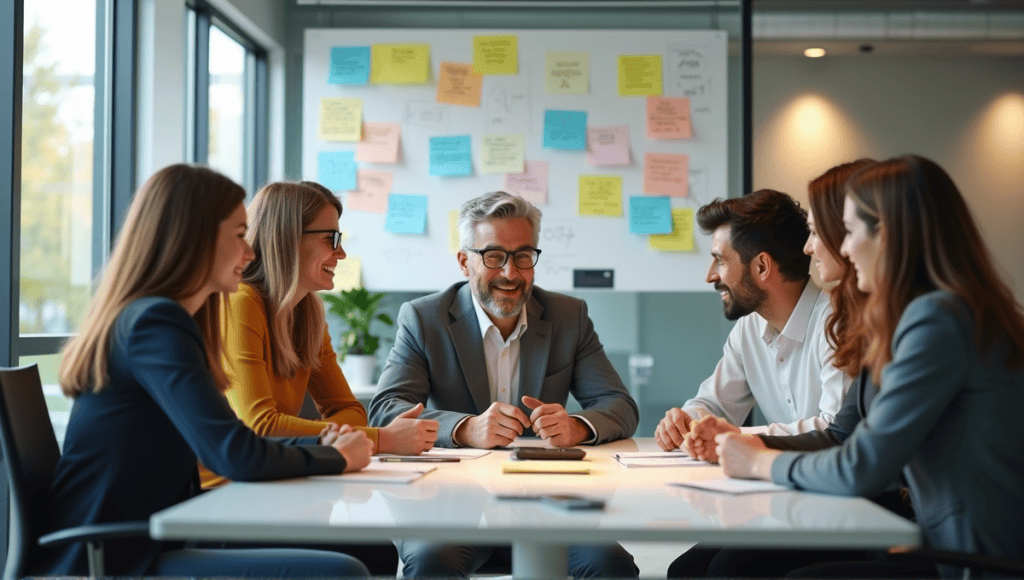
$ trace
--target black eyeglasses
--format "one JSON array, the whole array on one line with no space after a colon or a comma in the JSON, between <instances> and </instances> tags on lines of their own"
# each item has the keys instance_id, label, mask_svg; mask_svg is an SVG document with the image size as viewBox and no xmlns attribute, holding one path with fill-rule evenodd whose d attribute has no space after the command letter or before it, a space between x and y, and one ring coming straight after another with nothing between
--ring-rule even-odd
<instances>
[{"instance_id":1,"label":"black eyeglasses","mask_svg":"<svg viewBox=\"0 0 1024 580\"><path fill-rule=\"evenodd\" d=\"M513 257L513 262L518 269L532 269L538 261L541 250L534 248L530 248L513 251L507 251L499 249L479 249L467 248L466 251L473 252L480 255L485 266L489 269L502 269L508 261L510 255Z\"/></svg>"},{"instance_id":2,"label":"black eyeglasses","mask_svg":"<svg viewBox=\"0 0 1024 580\"><path fill-rule=\"evenodd\" d=\"M341 243L342 239L342 232L335 230L306 230L301 232L304 234L333 234L332 243L332 249L334 250L338 249Z\"/></svg>"}]
</instances>

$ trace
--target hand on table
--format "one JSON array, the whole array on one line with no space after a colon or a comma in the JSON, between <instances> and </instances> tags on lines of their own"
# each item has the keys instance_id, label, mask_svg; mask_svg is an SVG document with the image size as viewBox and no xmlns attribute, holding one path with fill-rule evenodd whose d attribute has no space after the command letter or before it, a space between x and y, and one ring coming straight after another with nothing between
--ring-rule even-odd
<instances>
[{"instance_id":1,"label":"hand on table","mask_svg":"<svg viewBox=\"0 0 1024 580\"><path fill-rule=\"evenodd\" d=\"M346 460L345 472L351 472L361 470L369 464L373 449L373 443L363 431L356 431L347 425L343 425L334 433L328 433L325 438L322 431L322 443L334 447Z\"/></svg>"},{"instance_id":2,"label":"hand on table","mask_svg":"<svg viewBox=\"0 0 1024 580\"><path fill-rule=\"evenodd\" d=\"M524 429L530 426L530 420L518 407L500 402L494 402L481 414L475 417L471 417L460 424L453 436L459 444L469 447L484 449L506 446L522 433Z\"/></svg>"},{"instance_id":3,"label":"hand on table","mask_svg":"<svg viewBox=\"0 0 1024 580\"><path fill-rule=\"evenodd\" d=\"M417 405L396 416L388 426L381 428L378 432L378 453L389 453L403 455L417 455L432 448L436 440L439 424L435 420L417 419L424 409L422 402Z\"/></svg>"},{"instance_id":4,"label":"hand on table","mask_svg":"<svg viewBox=\"0 0 1024 580\"><path fill-rule=\"evenodd\" d=\"M672 408L667 411L664 417L659 423L655 431L655 441L662 450L669 451L678 448L684 451L685 436L690 429L690 425L693 420L687 413L678 408Z\"/></svg>"},{"instance_id":5,"label":"hand on table","mask_svg":"<svg viewBox=\"0 0 1024 580\"><path fill-rule=\"evenodd\" d=\"M328 423L321 431L319 435L319 440L321 445L332 445L335 440L341 435L347 433L351 433L354 429L349 425L340 425L336 423Z\"/></svg>"},{"instance_id":6,"label":"hand on table","mask_svg":"<svg viewBox=\"0 0 1024 580\"><path fill-rule=\"evenodd\" d=\"M715 436L724 433L741 433L740 428L733 425L724 419L709 415L699 420L691 422L689 431L684 438L685 451L692 457L713 463L718 463Z\"/></svg>"},{"instance_id":7,"label":"hand on table","mask_svg":"<svg viewBox=\"0 0 1024 580\"><path fill-rule=\"evenodd\" d=\"M587 426L579 419L568 414L562 405L555 403L546 404L535 398L527 396L522 396L522 403L532 410L529 420L530 426L539 437L549 444L555 447L572 447L593 436Z\"/></svg>"},{"instance_id":8,"label":"hand on table","mask_svg":"<svg viewBox=\"0 0 1024 580\"><path fill-rule=\"evenodd\" d=\"M717 444L715 452L726 476L735 478L758 479L771 481L771 463L780 455L781 451L767 448L763 441L755 435L745 435L733 433L724 433L716 436L715 440Z\"/></svg>"}]
</instances>

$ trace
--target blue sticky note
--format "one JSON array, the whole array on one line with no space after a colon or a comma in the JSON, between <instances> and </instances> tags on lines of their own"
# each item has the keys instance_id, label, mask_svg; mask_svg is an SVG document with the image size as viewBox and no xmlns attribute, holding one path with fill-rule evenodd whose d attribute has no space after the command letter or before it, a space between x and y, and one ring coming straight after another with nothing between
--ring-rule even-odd
<instances>
[{"instance_id":1,"label":"blue sticky note","mask_svg":"<svg viewBox=\"0 0 1024 580\"><path fill-rule=\"evenodd\" d=\"M630 232L634 234L668 234L673 230L670 201L668 197L635 196L630 198Z\"/></svg>"},{"instance_id":2,"label":"blue sticky note","mask_svg":"<svg viewBox=\"0 0 1024 580\"><path fill-rule=\"evenodd\" d=\"M332 47L331 52L328 84L349 84L364 85L368 84L370 69L371 48L367 46L353 46L349 47Z\"/></svg>"},{"instance_id":3,"label":"blue sticky note","mask_svg":"<svg viewBox=\"0 0 1024 580\"><path fill-rule=\"evenodd\" d=\"M385 226L385 231L392 233L415 234L421 234L425 233L427 214L427 196L419 195L397 194L391 193L389 197Z\"/></svg>"},{"instance_id":4,"label":"blue sticky note","mask_svg":"<svg viewBox=\"0 0 1024 580\"><path fill-rule=\"evenodd\" d=\"M354 159L354 151L323 151L318 153L318 181L326 187L332 190L351 190L357 188L357 165Z\"/></svg>"},{"instance_id":5,"label":"blue sticky note","mask_svg":"<svg viewBox=\"0 0 1024 580\"><path fill-rule=\"evenodd\" d=\"M582 151L586 149L587 113L582 111L568 111L546 110L544 118L544 134L543 147L547 148L569 150L578 150Z\"/></svg>"},{"instance_id":6,"label":"blue sticky note","mask_svg":"<svg viewBox=\"0 0 1024 580\"><path fill-rule=\"evenodd\" d=\"M430 175L445 176L472 175L471 138L470 134L469 135L430 137Z\"/></svg>"}]
</instances>

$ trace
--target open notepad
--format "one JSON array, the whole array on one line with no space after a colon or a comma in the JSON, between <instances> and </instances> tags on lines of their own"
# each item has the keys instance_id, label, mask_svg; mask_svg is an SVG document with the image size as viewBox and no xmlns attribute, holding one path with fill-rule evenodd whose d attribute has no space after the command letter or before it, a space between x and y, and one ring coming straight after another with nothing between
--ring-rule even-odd
<instances>
[{"instance_id":1,"label":"open notepad","mask_svg":"<svg viewBox=\"0 0 1024 580\"><path fill-rule=\"evenodd\" d=\"M312 477L332 479L343 482L360 483L377 483L408 484L437 469L435 466L423 464L414 464L402 463L398 464L382 463L374 459L365 469L356 472L333 475L318 475Z\"/></svg>"},{"instance_id":2,"label":"open notepad","mask_svg":"<svg viewBox=\"0 0 1024 580\"><path fill-rule=\"evenodd\" d=\"M793 491L792 488L770 482L757 480L726 478L709 479L689 481L667 482L667 485L688 487L710 491L738 494Z\"/></svg>"},{"instance_id":3,"label":"open notepad","mask_svg":"<svg viewBox=\"0 0 1024 580\"><path fill-rule=\"evenodd\" d=\"M712 465L707 462L695 459L683 452L619 452L612 455L621 464L627 467L675 467L698 466L707 466Z\"/></svg>"}]
</instances>

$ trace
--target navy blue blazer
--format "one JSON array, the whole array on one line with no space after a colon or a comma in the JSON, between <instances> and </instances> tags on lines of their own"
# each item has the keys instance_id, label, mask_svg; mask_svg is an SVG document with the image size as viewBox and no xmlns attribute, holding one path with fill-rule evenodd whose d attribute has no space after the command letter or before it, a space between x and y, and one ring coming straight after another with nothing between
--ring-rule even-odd
<instances>
[{"instance_id":1,"label":"navy blue blazer","mask_svg":"<svg viewBox=\"0 0 1024 580\"><path fill-rule=\"evenodd\" d=\"M199 490L197 460L233 480L260 480L344 471L347 462L333 447L317 445L316 437L276 441L258 436L238 419L216 387L206 359L202 336L193 318L176 302L159 296L136 300L125 307L115 323L108 363L109 380L100 391L81 394L74 401L63 449L49 496L46 532L92 523L147 520L151 514L194 496ZM106 572L113 576L145 575L164 545L148 539L109 542L105 556ZM34 566L33 575L86 575L87 563L84 544L80 543L48 551L41 565Z\"/></svg>"},{"instance_id":2,"label":"navy blue blazer","mask_svg":"<svg viewBox=\"0 0 1024 580\"><path fill-rule=\"evenodd\" d=\"M903 470L926 545L934 548L992 555L1020 560L1024 558L1024 506L1019 492L1024 476L1024 424L1018 416L1024 405L1024 370L1006 367L1006 344L983 351L978 347L973 316L963 302L946 291L935 291L914 299L903 313L892 339L893 358L883 371L881 389L868 412L841 446L813 453L784 452L772 465L773 480L806 490L835 494L872 496L881 491Z\"/></svg>"}]
</instances>

